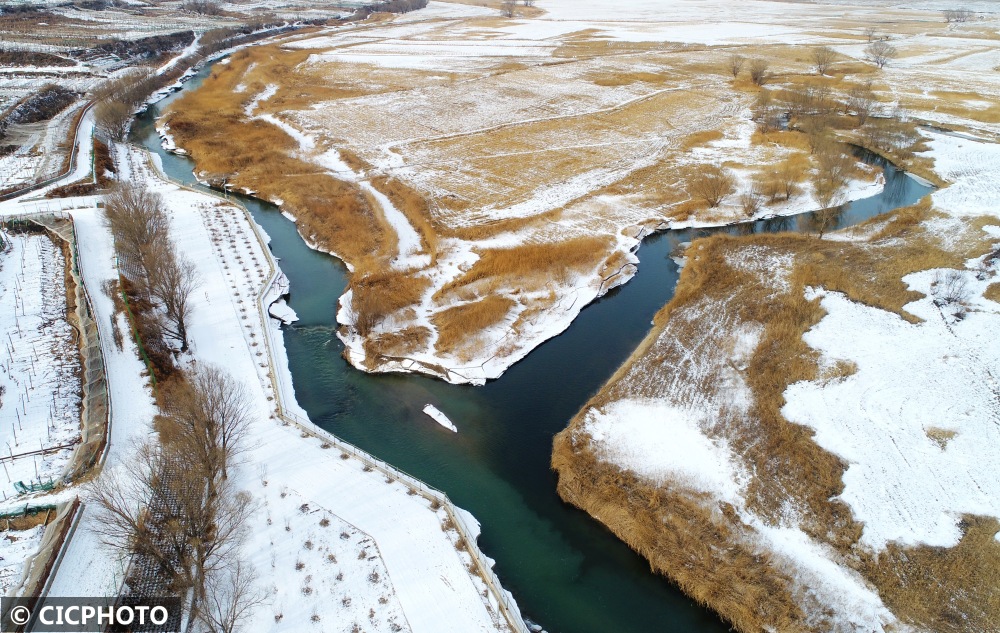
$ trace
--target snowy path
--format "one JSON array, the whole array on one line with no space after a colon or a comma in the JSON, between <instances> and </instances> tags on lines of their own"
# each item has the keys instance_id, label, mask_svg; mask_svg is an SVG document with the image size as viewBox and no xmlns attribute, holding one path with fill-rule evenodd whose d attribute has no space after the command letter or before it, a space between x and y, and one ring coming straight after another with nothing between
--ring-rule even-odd
<instances>
[{"instance_id":1,"label":"snowy path","mask_svg":"<svg viewBox=\"0 0 1000 633\"><path fill-rule=\"evenodd\" d=\"M107 369L111 416L108 453L104 467L112 467L128 457L131 442L151 432L152 419L156 412L144 374L145 369L129 335L124 315L116 315L113 301L102 289L106 281L118 279L114 264L112 239L96 207L73 212L77 232L81 275L90 292ZM89 526L98 520L92 508L85 505L79 526L66 548L66 554L50 589L51 596L110 595L116 593L123 570L121 563L115 560L111 552L102 546ZM124 334L122 350L116 347L111 327L113 320Z\"/></svg>"}]
</instances>

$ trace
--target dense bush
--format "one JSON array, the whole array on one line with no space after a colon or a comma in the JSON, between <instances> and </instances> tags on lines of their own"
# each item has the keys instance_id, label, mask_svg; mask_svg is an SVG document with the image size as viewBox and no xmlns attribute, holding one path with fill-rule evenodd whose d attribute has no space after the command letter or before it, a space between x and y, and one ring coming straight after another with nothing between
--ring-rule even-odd
<instances>
[{"instance_id":1,"label":"dense bush","mask_svg":"<svg viewBox=\"0 0 1000 633\"><path fill-rule=\"evenodd\" d=\"M102 44L91 50L95 52L107 55L114 55L123 59L149 59L154 58L166 52L179 49L191 43L195 36L193 31L183 31L164 35L151 36L134 40L127 40L115 39Z\"/></svg>"},{"instance_id":2,"label":"dense bush","mask_svg":"<svg viewBox=\"0 0 1000 633\"><path fill-rule=\"evenodd\" d=\"M70 105L79 97L77 92L55 85L46 85L38 92L27 98L15 107L6 118L8 124L33 123L50 119Z\"/></svg>"}]
</instances>

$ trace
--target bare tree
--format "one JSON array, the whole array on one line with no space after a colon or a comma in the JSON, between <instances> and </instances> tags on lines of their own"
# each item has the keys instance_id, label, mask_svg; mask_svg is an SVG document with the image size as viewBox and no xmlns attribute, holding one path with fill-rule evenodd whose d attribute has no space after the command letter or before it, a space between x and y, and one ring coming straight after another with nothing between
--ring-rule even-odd
<instances>
[{"instance_id":1,"label":"bare tree","mask_svg":"<svg viewBox=\"0 0 1000 633\"><path fill-rule=\"evenodd\" d=\"M825 233L836 227L842 216L845 208L841 206L822 209L812 213L800 216L805 230L816 233L818 239L822 239Z\"/></svg>"},{"instance_id":2,"label":"bare tree","mask_svg":"<svg viewBox=\"0 0 1000 633\"><path fill-rule=\"evenodd\" d=\"M865 29L864 34L866 39L869 43L873 42L878 38L877 34L877 30L874 26L870 26Z\"/></svg>"},{"instance_id":3,"label":"bare tree","mask_svg":"<svg viewBox=\"0 0 1000 633\"><path fill-rule=\"evenodd\" d=\"M753 109L753 118L756 123L759 131L765 133L778 129L783 125L781 109L772 96L771 91L763 89L759 93Z\"/></svg>"},{"instance_id":4,"label":"bare tree","mask_svg":"<svg viewBox=\"0 0 1000 633\"><path fill-rule=\"evenodd\" d=\"M741 208L745 216L752 218L763 207L763 197L760 188L757 184L753 184L749 189L741 194L740 199Z\"/></svg>"},{"instance_id":5,"label":"bare tree","mask_svg":"<svg viewBox=\"0 0 1000 633\"><path fill-rule=\"evenodd\" d=\"M827 143L820 147L817 156L818 169L813 181L814 191L821 208L829 208L839 203L839 198L848 182L854 169L855 162L850 156L843 152L837 144Z\"/></svg>"},{"instance_id":6,"label":"bare tree","mask_svg":"<svg viewBox=\"0 0 1000 633\"><path fill-rule=\"evenodd\" d=\"M896 48L884 40L875 40L868 44L864 50L866 59L881 69L892 59L896 57L897 53Z\"/></svg>"},{"instance_id":7,"label":"bare tree","mask_svg":"<svg viewBox=\"0 0 1000 633\"><path fill-rule=\"evenodd\" d=\"M187 549L186 518L152 511L156 496L169 496L167 490L173 487L186 490L190 486L173 486L167 475L172 472L186 472L180 465L180 455L151 440L131 446L131 458L113 468L104 470L90 485L86 493L87 500L96 508L99 519L91 527L105 545L126 554L143 557L153 562L168 584L180 591L192 586Z\"/></svg>"},{"instance_id":8,"label":"bare tree","mask_svg":"<svg viewBox=\"0 0 1000 633\"><path fill-rule=\"evenodd\" d=\"M517 0L503 0L501 4L501 12L504 17L512 18L516 16Z\"/></svg>"},{"instance_id":9,"label":"bare tree","mask_svg":"<svg viewBox=\"0 0 1000 633\"><path fill-rule=\"evenodd\" d=\"M974 17L974 13L970 10L966 8L959 8L955 9L948 9L943 12L946 22L950 23L954 22L959 23L968 21Z\"/></svg>"},{"instance_id":10,"label":"bare tree","mask_svg":"<svg viewBox=\"0 0 1000 633\"><path fill-rule=\"evenodd\" d=\"M836 52L831 48L827 46L823 46L813 50L813 59L817 72L821 75L825 75L827 71L834 62L836 58Z\"/></svg>"},{"instance_id":11,"label":"bare tree","mask_svg":"<svg viewBox=\"0 0 1000 633\"><path fill-rule=\"evenodd\" d=\"M199 620L209 633L236 633L241 630L257 606L264 602L266 595L257 585L258 577L253 567L236 557L235 561L209 574L206 579L205 598L198 612Z\"/></svg>"},{"instance_id":12,"label":"bare tree","mask_svg":"<svg viewBox=\"0 0 1000 633\"><path fill-rule=\"evenodd\" d=\"M709 165L703 167L688 180L687 187L690 194L694 197L702 200L712 207L717 207L723 199L735 191L735 179L729 171L714 165Z\"/></svg>"},{"instance_id":13,"label":"bare tree","mask_svg":"<svg viewBox=\"0 0 1000 633\"><path fill-rule=\"evenodd\" d=\"M745 64L746 60L745 56L733 53L728 60L729 64L729 70L734 78L737 78Z\"/></svg>"},{"instance_id":14,"label":"bare tree","mask_svg":"<svg viewBox=\"0 0 1000 633\"><path fill-rule=\"evenodd\" d=\"M761 58L755 58L750 61L749 71L752 82L758 86L763 86L773 79L773 75L769 70L770 65L768 61Z\"/></svg>"},{"instance_id":15,"label":"bare tree","mask_svg":"<svg viewBox=\"0 0 1000 633\"><path fill-rule=\"evenodd\" d=\"M863 85L853 88L849 93L845 109L853 113L857 116L859 125L864 126L870 117L880 115L880 108L878 100L872 88L872 84L869 82Z\"/></svg>"},{"instance_id":16,"label":"bare tree","mask_svg":"<svg viewBox=\"0 0 1000 633\"><path fill-rule=\"evenodd\" d=\"M536 4L535 3L536 0L523 0L523 5L526 7L532 7Z\"/></svg>"},{"instance_id":17,"label":"bare tree","mask_svg":"<svg viewBox=\"0 0 1000 633\"><path fill-rule=\"evenodd\" d=\"M145 257L149 248L154 244L167 241L169 224L161 197L144 186L128 183L121 183L115 187L105 200L104 214L107 222L115 238L116 248L121 256L132 259L135 264L146 267Z\"/></svg>"},{"instance_id":18,"label":"bare tree","mask_svg":"<svg viewBox=\"0 0 1000 633\"><path fill-rule=\"evenodd\" d=\"M125 140L130 126L133 114L132 108L118 100L106 100L98 103L94 110L94 122L99 132L109 140L121 142Z\"/></svg>"},{"instance_id":19,"label":"bare tree","mask_svg":"<svg viewBox=\"0 0 1000 633\"><path fill-rule=\"evenodd\" d=\"M148 295L162 308L165 321L162 325L164 332L181 342L181 351L188 351L187 324L193 309L192 296L200 283L195 264L176 255L168 237L146 246L143 258L146 268Z\"/></svg>"},{"instance_id":20,"label":"bare tree","mask_svg":"<svg viewBox=\"0 0 1000 633\"><path fill-rule=\"evenodd\" d=\"M244 385L222 370L213 366L203 366L196 370L187 382L175 384L169 387L167 397L171 405L171 415L167 416L167 422L171 425L166 433L169 440L184 447L184 451L195 457L211 489L227 478L229 465L235 457L247 449L244 440L252 420L252 411L248 393Z\"/></svg>"}]
</instances>

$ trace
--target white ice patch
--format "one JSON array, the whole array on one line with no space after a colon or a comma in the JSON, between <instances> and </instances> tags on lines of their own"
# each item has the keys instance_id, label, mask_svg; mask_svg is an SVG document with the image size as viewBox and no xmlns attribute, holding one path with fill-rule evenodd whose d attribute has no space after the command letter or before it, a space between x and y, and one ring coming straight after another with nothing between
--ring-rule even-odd
<instances>
[{"instance_id":1,"label":"white ice patch","mask_svg":"<svg viewBox=\"0 0 1000 633\"><path fill-rule=\"evenodd\" d=\"M282 297L268 307L268 313L274 318L286 325L290 324L298 320L298 317L294 310L289 306Z\"/></svg>"},{"instance_id":2,"label":"white ice patch","mask_svg":"<svg viewBox=\"0 0 1000 633\"><path fill-rule=\"evenodd\" d=\"M450 419L442 412L434 406L428 403L423 409L423 412L430 417L436 422L445 428L457 433L458 429Z\"/></svg>"},{"instance_id":3,"label":"white ice patch","mask_svg":"<svg viewBox=\"0 0 1000 633\"><path fill-rule=\"evenodd\" d=\"M685 484L698 491L710 493L723 500L734 501L739 497L741 486L733 455L723 441L709 439L700 429L705 417L702 412L675 406L666 402L650 400L620 400L607 405L603 410L592 408L587 411L583 431L588 433L602 458L652 481L673 481Z\"/></svg>"}]
</instances>

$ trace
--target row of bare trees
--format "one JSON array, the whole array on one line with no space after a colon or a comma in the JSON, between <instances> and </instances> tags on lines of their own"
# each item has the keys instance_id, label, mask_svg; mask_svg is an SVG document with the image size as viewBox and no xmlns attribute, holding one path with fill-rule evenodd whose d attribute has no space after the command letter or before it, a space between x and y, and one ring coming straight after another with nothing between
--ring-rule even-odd
<instances>
[{"instance_id":1,"label":"row of bare trees","mask_svg":"<svg viewBox=\"0 0 1000 633\"><path fill-rule=\"evenodd\" d=\"M229 468L245 450L252 411L245 387L218 368L205 367L194 372L187 381L174 381L162 395L163 413L157 419L159 441L147 440L137 445L130 459L106 471L91 484L88 497L98 510L100 518L94 529L103 543L129 556L138 572L157 577L172 594L193 596L189 607L193 616L212 633L233 633L263 598L256 586L254 569L242 561L239 554L246 528L246 521L255 509L249 492L235 490L228 476Z\"/></svg>"},{"instance_id":2,"label":"row of bare trees","mask_svg":"<svg viewBox=\"0 0 1000 633\"><path fill-rule=\"evenodd\" d=\"M105 217L114 236L120 264L126 267L127 275L142 295L158 308L156 322L161 333L177 341L182 352L188 349L187 327L193 307L191 297L199 282L195 265L177 254L169 234L169 221L162 197L141 185L121 182L105 199Z\"/></svg>"}]
</instances>

